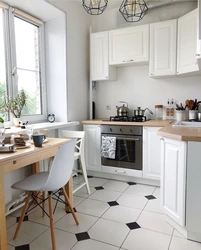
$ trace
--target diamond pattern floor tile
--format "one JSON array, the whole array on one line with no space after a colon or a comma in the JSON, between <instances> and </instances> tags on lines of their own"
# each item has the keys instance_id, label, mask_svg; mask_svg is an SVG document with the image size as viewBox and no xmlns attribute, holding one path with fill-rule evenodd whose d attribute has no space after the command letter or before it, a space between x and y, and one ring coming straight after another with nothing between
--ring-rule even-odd
<instances>
[{"instance_id":1,"label":"diamond pattern floor tile","mask_svg":"<svg viewBox=\"0 0 201 250\"><path fill-rule=\"evenodd\" d=\"M154 231L161 232L167 234L172 235L173 231L173 227L172 227L166 222L165 215L157 213L147 211L143 211L137 221L138 224L143 228L149 229Z\"/></svg>"},{"instance_id":2,"label":"diamond pattern floor tile","mask_svg":"<svg viewBox=\"0 0 201 250\"><path fill-rule=\"evenodd\" d=\"M113 206L108 209L104 214L102 217L102 218L115 221L124 223L128 223L131 222L136 221L139 216L141 212L141 210L128 207L125 207L120 205L118 206Z\"/></svg>"},{"instance_id":3,"label":"diamond pattern floor tile","mask_svg":"<svg viewBox=\"0 0 201 250\"><path fill-rule=\"evenodd\" d=\"M87 199L84 201L79 205L76 208L78 212L95 216L100 217L101 217L104 212L110 207L108 203L100 201L89 199Z\"/></svg>"},{"instance_id":4,"label":"diamond pattern floor tile","mask_svg":"<svg viewBox=\"0 0 201 250\"><path fill-rule=\"evenodd\" d=\"M107 182L107 183L103 185L104 188L110 190L120 192L124 192L129 186L126 182L116 181L111 180Z\"/></svg>"},{"instance_id":5,"label":"diamond pattern floor tile","mask_svg":"<svg viewBox=\"0 0 201 250\"><path fill-rule=\"evenodd\" d=\"M66 215L60 220L56 223L55 224L55 228L57 228L68 232L75 233L79 233L83 232L88 231L91 226L98 220L98 218L93 216L88 215L79 213L76 213L77 217L78 217L79 225L76 225L76 224L71 214L68 214Z\"/></svg>"},{"instance_id":6,"label":"diamond pattern floor tile","mask_svg":"<svg viewBox=\"0 0 201 250\"><path fill-rule=\"evenodd\" d=\"M12 245L13 246L19 246L28 244L35 239L40 235L46 230L48 229L48 227L43 225L41 225L28 221L24 222L23 222L17 238L18 239L13 240L13 235L14 235L17 224L13 226L12 226L7 230L8 244Z\"/></svg>"},{"instance_id":7,"label":"diamond pattern floor tile","mask_svg":"<svg viewBox=\"0 0 201 250\"><path fill-rule=\"evenodd\" d=\"M63 231L56 229L55 230L55 235L57 250L69 250L76 244L77 240L74 234ZM48 230L44 233L30 244L30 250L52 250L51 234L50 230Z\"/></svg>"},{"instance_id":8,"label":"diamond pattern floor tile","mask_svg":"<svg viewBox=\"0 0 201 250\"><path fill-rule=\"evenodd\" d=\"M201 250L201 243L199 243L191 241L177 237L174 237L173 235L171 242L169 250Z\"/></svg>"},{"instance_id":9,"label":"diamond pattern floor tile","mask_svg":"<svg viewBox=\"0 0 201 250\"><path fill-rule=\"evenodd\" d=\"M88 233L86 232L81 232L83 233L79 233L75 234L76 237L78 241L81 241L90 239L90 237Z\"/></svg>"},{"instance_id":10,"label":"diamond pattern floor tile","mask_svg":"<svg viewBox=\"0 0 201 250\"><path fill-rule=\"evenodd\" d=\"M103 190L99 190L93 193L89 198L89 199L93 199L107 202L111 201L115 201L122 193L114 191L109 190L105 190L105 189Z\"/></svg>"},{"instance_id":11,"label":"diamond pattern floor tile","mask_svg":"<svg viewBox=\"0 0 201 250\"><path fill-rule=\"evenodd\" d=\"M169 244L172 236L164 234L148 230L140 228L136 230L131 230L122 247L129 250L135 250L133 249L140 250L168 250Z\"/></svg>"},{"instance_id":12,"label":"diamond pattern floor tile","mask_svg":"<svg viewBox=\"0 0 201 250\"><path fill-rule=\"evenodd\" d=\"M92 227L88 232L89 232L90 238L96 240L110 244L115 246L120 247L123 242L128 234L130 230L129 229L126 225L126 224L113 221L111 221L103 219L99 219Z\"/></svg>"},{"instance_id":13,"label":"diamond pattern floor tile","mask_svg":"<svg viewBox=\"0 0 201 250\"><path fill-rule=\"evenodd\" d=\"M73 250L119 250L119 248L100 242L90 239L88 240L86 240L78 242L72 249Z\"/></svg>"}]
</instances>

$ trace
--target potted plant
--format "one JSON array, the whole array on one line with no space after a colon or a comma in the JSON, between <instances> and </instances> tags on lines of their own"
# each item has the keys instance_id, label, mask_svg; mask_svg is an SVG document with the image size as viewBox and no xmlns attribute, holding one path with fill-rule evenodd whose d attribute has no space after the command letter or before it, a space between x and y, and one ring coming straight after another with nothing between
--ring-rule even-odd
<instances>
[{"instance_id":1,"label":"potted plant","mask_svg":"<svg viewBox=\"0 0 201 250\"><path fill-rule=\"evenodd\" d=\"M13 121L15 126L19 126L20 116L21 118L21 113L23 108L26 104L26 100L27 98L25 93L23 89L14 97L11 97L5 96L3 99L2 103L0 107L0 111L3 112L10 112L13 116Z\"/></svg>"}]
</instances>

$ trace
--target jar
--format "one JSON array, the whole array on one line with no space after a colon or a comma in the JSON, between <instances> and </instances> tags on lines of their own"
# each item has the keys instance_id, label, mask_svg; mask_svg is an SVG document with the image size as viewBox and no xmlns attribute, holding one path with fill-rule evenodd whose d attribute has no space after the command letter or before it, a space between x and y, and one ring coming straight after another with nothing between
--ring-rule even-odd
<instances>
[{"instance_id":1,"label":"jar","mask_svg":"<svg viewBox=\"0 0 201 250\"><path fill-rule=\"evenodd\" d=\"M185 110L176 110L176 120L179 121L185 121L189 119L187 118L188 116L188 112Z\"/></svg>"},{"instance_id":2,"label":"jar","mask_svg":"<svg viewBox=\"0 0 201 250\"><path fill-rule=\"evenodd\" d=\"M155 114L156 120L162 120L163 116L163 105L155 105Z\"/></svg>"},{"instance_id":3,"label":"jar","mask_svg":"<svg viewBox=\"0 0 201 250\"><path fill-rule=\"evenodd\" d=\"M189 120L197 120L198 110L189 110Z\"/></svg>"}]
</instances>

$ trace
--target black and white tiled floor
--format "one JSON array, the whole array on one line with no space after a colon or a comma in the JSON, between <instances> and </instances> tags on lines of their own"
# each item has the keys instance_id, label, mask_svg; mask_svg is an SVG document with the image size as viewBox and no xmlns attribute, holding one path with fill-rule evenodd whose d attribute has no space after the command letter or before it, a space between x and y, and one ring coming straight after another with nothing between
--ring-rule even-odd
<instances>
[{"instance_id":1,"label":"black and white tiled floor","mask_svg":"<svg viewBox=\"0 0 201 250\"><path fill-rule=\"evenodd\" d=\"M85 187L75 193L73 202L80 224L77 226L74 221L71 214L66 214L64 210L64 205L60 204L55 213L55 227L57 250L191 250L201 250L201 244L186 240L180 233L175 230L165 221L165 217L160 209L160 190L156 187L99 178L89 178L91 190L91 195L88 195ZM16 226L17 218L21 215L19 210L7 217L8 250L52 250L49 226L49 217L42 218L40 209L31 212L23 223L18 237L14 242L12 239ZM74 186L78 185L82 180L82 176L74 177Z\"/></svg>"}]
</instances>

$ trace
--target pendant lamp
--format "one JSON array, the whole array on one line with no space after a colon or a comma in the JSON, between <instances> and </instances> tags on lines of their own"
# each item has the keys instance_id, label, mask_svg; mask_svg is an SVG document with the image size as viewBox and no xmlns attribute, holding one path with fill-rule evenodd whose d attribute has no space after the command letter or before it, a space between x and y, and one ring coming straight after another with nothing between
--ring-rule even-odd
<instances>
[{"instance_id":1,"label":"pendant lamp","mask_svg":"<svg viewBox=\"0 0 201 250\"><path fill-rule=\"evenodd\" d=\"M103 13L107 6L108 0L82 0L82 4L84 8L87 12L88 14L93 15L99 15Z\"/></svg>"},{"instance_id":2,"label":"pendant lamp","mask_svg":"<svg viewBox=\"0 0 201 250\"><path fill-rule=\"evenodd\" d=\"M145 1L143 0L123 0L123 1L119 9L120 12L124 18L127 22L137 22L141 20L147 12L148 10L148 8Z\"/></svg>"}]
</instances>

